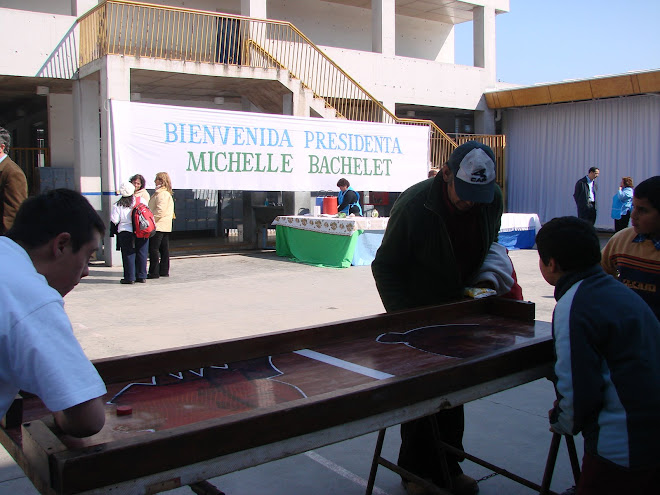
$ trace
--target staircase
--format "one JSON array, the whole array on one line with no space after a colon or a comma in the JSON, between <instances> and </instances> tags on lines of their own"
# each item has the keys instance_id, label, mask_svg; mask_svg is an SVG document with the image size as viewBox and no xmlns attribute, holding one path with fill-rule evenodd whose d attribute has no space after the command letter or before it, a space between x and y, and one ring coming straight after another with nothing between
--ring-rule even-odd
<instances>
[{"instance_id":1,"label":"staircase","mask_svg":"<svg viewBox=\"0 0 660 495\"><path fill-rule=\"evenodd\" d=\"M295 95L302 94L306 105L319 117L363 121L426 126L430 132L431 161L434 167L441 166L458 144L431 121L416 119L402 119L397 117L343 70L294 26L287 22L256 19L195 10L117 0L107 0L80 18L80 67L106 55L118 55L209 64L221 64L232 72L238 69L237 78L247 69L268 74L266 78L275 78Z\"/></svg>"}]
</instances>

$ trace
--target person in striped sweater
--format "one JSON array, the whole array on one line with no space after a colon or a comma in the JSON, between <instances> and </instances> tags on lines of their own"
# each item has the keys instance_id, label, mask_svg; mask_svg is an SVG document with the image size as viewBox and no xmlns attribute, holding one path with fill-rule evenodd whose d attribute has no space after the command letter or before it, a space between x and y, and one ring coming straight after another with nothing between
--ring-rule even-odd
<instances>
[{"instance_id":1,"label":"person in striped sweater","mask_svg":"<svg viewBox=\"0 0 660 495\"><path fill-rule=\"evenodd\" d=\"M660 320L660 176L654 176L640 183L634 190L633 197L632 226L617 233L611 238L603 250L601 264L604 270L615 277L642 297L655 313L656 317Z\"/></svg>"}]
</instances>

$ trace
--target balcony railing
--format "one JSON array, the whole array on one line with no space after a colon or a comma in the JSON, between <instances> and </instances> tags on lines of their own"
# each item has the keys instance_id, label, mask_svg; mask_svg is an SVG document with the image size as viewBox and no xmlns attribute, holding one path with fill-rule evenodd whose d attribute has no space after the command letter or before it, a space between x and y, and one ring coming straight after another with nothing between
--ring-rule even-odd
<instances>
[{"instance_id":1,"label":"balcony railing","mask_svg":"<svg viewBox=\"0 0 660 495\"><path fill-rule=\"evenodd\" d=\"M188 9L116 0L107 0L79 19L80 31L80 66L109 54L204 63L223 64L268 69L272 68L285 70L325 102L326 107L334 109L337 117L352 120L428 126L430 132L431 162L436 168L444 163L457 144L431 120L399 119L344 71L293 25L287 22L257 19Z\"/></svg>"}]
</instances>

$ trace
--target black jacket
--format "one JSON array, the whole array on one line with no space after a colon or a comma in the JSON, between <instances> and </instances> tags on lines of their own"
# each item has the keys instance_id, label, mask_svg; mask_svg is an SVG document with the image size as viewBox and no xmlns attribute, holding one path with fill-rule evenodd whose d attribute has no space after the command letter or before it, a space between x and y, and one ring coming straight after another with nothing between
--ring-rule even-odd
<instances>
[{"instance_id":1,"label":"black jacket","mask_svg":"<svg viewBox=\"0 0 660 495\"><path fill-rule=\"evenodd\" d=\"M460 299L467 280L462 280L455 258L452 246L442 215L445 209L442 179L440 175L414 185L402 193L393 207L382 243L371 266L379 294L387 312L440 304ZM492 203L480 206L481 242L480 259L476 266L481 267L492 243L497 240L500 227L503 203L501 190L497 187Z\"/></svg>"},{"instance_id":2,"label":"black jacket","mask_svg":"<svg viewBox=\"0 0 660 495\"><path fill-rule=\"evenodd\" d=\"M589 208L588 204L589 198L589 186L588 181L586 176L580 179L576 182L573 196L576 203L579 218L587 218ZM596 204L594 200L593 208L596 209ZM594 198L595 200L595 193Z\"/></svg>"}]
</instances>

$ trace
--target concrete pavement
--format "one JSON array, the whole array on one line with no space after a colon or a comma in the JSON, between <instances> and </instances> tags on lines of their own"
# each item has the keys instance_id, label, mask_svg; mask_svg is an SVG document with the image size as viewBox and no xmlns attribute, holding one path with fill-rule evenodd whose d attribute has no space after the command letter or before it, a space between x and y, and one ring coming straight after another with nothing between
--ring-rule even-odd
<instances>
[{"instance_id":1,"label":"concrete pavement","mask_svg":"<svg viewBox=\"0 0 660 495\"><path fill-rule=\"evenodd\" d=\"M90 275L64 299L77 336L90 359L149 351L228 339L376 314L384 312L369 267L352 267L345 269L320 268L296 263L276 256L273 251L234 254L183 256L172 259L171 276L130 286L118 284L123 272L120 267L91 266ZM467 404L465 444L467 451L540 483L551 438L547 423L547 412L555 398L552 386L547 380L541 380ZM363 494L377 434L371 434L310 452L210 480L228 495L275 494ZM550 321L554 306L553 289L540 276L536 250L523 250L510 253L526 299L535 302L537 319ZM465 460L462 467L466 473L478 479L481 494L530 494L534 492L476 465ZM4 450L0 449L0 495L38 493ZM374 493L404 495L398 476L380 467ZM552 485L553 490L561 491L573 484L566 453L562 446ZM386 436L383 456L395 462L399 444L398 428L390 428ZM167 493L179 495L193 493L187 488L180 488ZM581 457L581 439L575 439Z\"/></svg>"}]
</instances>

